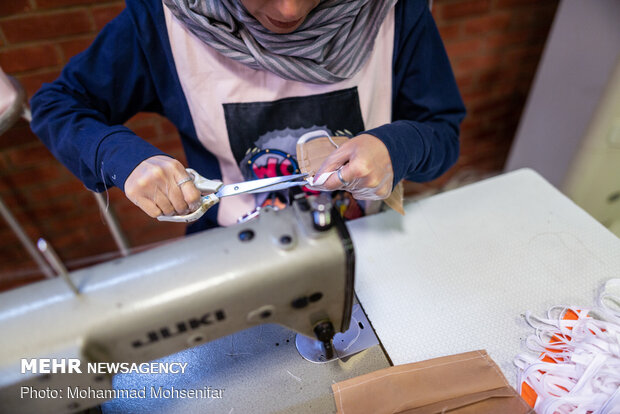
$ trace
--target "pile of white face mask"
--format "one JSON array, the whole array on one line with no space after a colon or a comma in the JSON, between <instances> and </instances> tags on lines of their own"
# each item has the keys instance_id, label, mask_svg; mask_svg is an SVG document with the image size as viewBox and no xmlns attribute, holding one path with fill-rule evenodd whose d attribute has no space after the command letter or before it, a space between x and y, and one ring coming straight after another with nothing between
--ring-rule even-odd
<instances>
[{"instance_id":1,"label":"pile of white face mask","mask_svg":"<svg viewBox=\"0 0 620 414\"><path fill-rule=\"evenodd\" d=\"M520 394L523 383L528 385L539 395L534 408L538 414L568 413L620 414L620 279L612 279L605 284L598 298L597 305L592 309L569 307L554 307L548 310L546 318L539 318L526 312L525 320L537 331L526 339L526 346L531 353L525 353L516 357L514 362L518 369L518 385ZM571 313L576 319L563 319L566 315Z\"/></svg>"}]
</instances>

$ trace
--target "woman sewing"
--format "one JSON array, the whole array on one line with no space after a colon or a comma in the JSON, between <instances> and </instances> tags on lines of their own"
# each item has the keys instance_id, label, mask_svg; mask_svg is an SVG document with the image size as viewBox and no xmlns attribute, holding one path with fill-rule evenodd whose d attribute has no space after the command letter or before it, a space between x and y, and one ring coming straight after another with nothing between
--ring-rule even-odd
<instances>
[{"instance_id":1,"label":"woman sewing","mask_svg":"<svg viewBox=\"0 0 620 414\"><path fill-rule=\"evenodd\" d=\"M188 178L185 167L191 167L206 177L227 183L294 173L299 169L294 151L299 137L314 130L325 130L332 136L350 137L325 160L318 172L337 171L319 189L324 190L347 190L356 200L385 199L399 180L428 181L443 173L457 160L459 127L465 113L444 48L425 0L163 0L128 0L126 9L103 29L90 48L72 59L55 82L43 86L32 99L33 129L51 150L89 188L98 192L115 185L123 190L127 197L151 217L185 213L194 209L201 195ZM122 124L140 111L158 112L168 118L178 129L189 165L184 165L134 134ZM230 224L265 201L265 196L246 195L226 198L191 227L190 231Z\"/></svg>"}]
</instances>

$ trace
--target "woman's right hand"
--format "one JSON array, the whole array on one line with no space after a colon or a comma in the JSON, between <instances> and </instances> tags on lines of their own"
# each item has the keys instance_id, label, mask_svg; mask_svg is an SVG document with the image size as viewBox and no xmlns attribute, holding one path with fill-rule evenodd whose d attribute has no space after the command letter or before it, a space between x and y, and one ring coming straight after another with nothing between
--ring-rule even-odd
<instances>
[{"instance_id":1,"label":"woman's right hand","mask_svg":"<svg viewBox=\"0 0 620 414\"><path fill-rule=\"evenodd\" d=\"M161 215L187 214L199 208L201 194L190 179L179 185L177 184L189 176L184 167L178 160L167 156L159 155L148 158L141 162L128 177L125 183L124 189L126 197L151 217L155 218Z\"/></svg>"}]
</instances>

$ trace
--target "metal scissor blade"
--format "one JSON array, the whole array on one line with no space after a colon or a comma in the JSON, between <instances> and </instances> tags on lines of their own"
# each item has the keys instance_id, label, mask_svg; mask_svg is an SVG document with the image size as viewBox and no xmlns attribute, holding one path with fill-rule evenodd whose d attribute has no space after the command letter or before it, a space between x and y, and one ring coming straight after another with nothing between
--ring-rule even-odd
<instances>
[{"instance_id":1,"label":"metal scissor blade","mask_svg":"<svg viewBox=\"0 0 620 414\"><path fill-rule=\"evenodd\" d=\"M287 182L276 184L263 188L255 189L257 190L248 191L245 193L250 194L259 193L269 191L278 191L297 186L310 185L306 180L302 181L297 181Z\"/></svg>"},{"instance_id":2,"label":"metal scissor blade","mask_svg":"<svg viewBox=\"0 0 620 414\"><path fill-rule=\"evenodd\" d=\"M216 194L219 198L246 193L258 193L268 191L272 191L272 188L280 189L298 185L305 185L307 181L303 180L299 181L300 179L305 178L308 174L298 174L286 176L268 178L250 181L232 184L224 185L220 187ZM279 186L283 184L291 184L284 187Z\"/></svg>"}]
</instances>

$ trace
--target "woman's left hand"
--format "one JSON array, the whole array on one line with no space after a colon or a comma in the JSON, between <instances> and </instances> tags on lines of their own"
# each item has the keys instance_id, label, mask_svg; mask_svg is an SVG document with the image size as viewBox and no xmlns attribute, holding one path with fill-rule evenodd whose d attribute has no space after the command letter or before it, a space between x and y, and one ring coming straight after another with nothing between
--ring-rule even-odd
<instances>
[{"instance_id":1,"label":"woman's left hand","mask_svg":"<svg viewBox=\"0 0 620 414\"><path fill-rule=\"evenodd\" d=\"M390 155L384 143L374 136L367 134L362 134L351 139L343 144L326 159L315 175L315 179L324 173L334 172L323 184L312 188L323 190L348 190L356 199L378 200L387 198L390 194L392 189L393 171ZM337 173L340 168L340 174Z\"/></svg>"}]
</instances>

